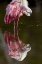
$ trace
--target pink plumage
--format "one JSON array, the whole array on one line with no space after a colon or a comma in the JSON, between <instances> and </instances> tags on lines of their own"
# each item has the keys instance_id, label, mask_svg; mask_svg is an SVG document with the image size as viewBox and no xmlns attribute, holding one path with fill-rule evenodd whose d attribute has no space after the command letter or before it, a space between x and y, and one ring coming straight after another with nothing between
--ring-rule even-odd
<instances>
[{"instance_id":1,"label":"pink plumage","mask_svg":"<svg viewBox=\"0 0 42 64\"><path fill-rule=\"evenodd\" d=\"M8 4L7 8L6 6L6 14L4 20L6 24L10 23L11 21L16 19L23 15L23 11L26 9L24 8L19 4L21 3L19 3L15 1L16 2L10 2L10 4Z\"/></svg>"}]
</instances>

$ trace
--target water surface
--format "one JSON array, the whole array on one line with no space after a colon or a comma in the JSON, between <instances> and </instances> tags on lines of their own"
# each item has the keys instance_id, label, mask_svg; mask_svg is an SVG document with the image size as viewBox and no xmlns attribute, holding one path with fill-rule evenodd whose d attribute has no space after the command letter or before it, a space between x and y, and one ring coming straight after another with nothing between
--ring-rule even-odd
<instances>
[{"instance_id":1,"label":"water surface","mask_svg":"<svg viewBox=\"0 0 42 64\"><path fill-rule=\"evenodd\" d=\"M26 58L23 60L25 61L19 62L14 59L12 59L5 53L4 46L4 40L3 42L0 37L0 41L0 64L42 64L42 9L39 9L39 11L35 9L38 9L36 8L32 8L33 12L31 16L29 17L25 16L25 15L21 17L19 22L19 26L18 30L20 39L26 44L27 44L27 43L31 45L31 50L28 54ZM3 34L4 34L5 31L8 31L13 34L14 33L13 30L14 32L13 27L14 26L13 23L14 21L7 25L4 23L5 9L8 3L5 2L5 3L0 4L0 28Z\"/></svg>"}]
</instances>

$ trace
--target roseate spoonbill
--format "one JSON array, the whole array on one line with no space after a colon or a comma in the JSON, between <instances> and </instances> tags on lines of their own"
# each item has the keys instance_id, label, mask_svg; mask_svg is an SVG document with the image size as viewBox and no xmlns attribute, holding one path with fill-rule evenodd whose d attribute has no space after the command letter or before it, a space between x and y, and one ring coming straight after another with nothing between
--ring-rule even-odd
<instances>
[{"instance_id":1,"label":"roseate spoonbill","mask_svg":"<svg viewBox=\"0 0 42 64\"><path fill-rule=\"evenodd\" d=\"M20 19L18 18L24 14L28 15L26 16L31 16L29 15L33 12L32 11L28 6L28 4L27 0L12 0L12 2L9 2L11 3L7 5L6 10L6 14L4 20L5 23L7 24L11 22L13 19L15 22L15 19Z\"/></svg>"},{"instance_id":2,"label":"roseate spoonbill","mask_svg":"<svg viewBox=\"0 0 42 64\"><path fill-rule=\"evenodd\" d=\"M11 22L13 19L14 21L14 36L18 37L18 21L21 15L22 16L24 14L28 15L26 16L31 16L29 15L33 12L32 11L28 6L28 4L27 0L12 0L12 2L9 2L11 3L7 5L6 10L6 14L4 18L4 22L7 24Z\"/></svg>"}]
</instances>

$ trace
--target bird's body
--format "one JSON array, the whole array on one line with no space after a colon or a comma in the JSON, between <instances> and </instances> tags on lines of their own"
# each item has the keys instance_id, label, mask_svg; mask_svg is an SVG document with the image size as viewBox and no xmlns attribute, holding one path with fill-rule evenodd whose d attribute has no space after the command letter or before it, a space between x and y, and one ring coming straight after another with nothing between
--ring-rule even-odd
<instances>
[{"instance_id":1,"label":"bird's body","mask_svg":"<svg viewBox=\"0 0 42 64\"><path fill-rule=\"evenodd\" d=\"M11 21L17 19L18 18L19 20L20 16L22 16L24 14L28 15L26 16L30 16L30 15L32 12L32 10L28 7L27 2L28 4L27 0L12 0L12 2L9 2L11 3L7 5L6 10L6 14L4 20L6 24L10 23Z\"/></svg>"}]
</instances>

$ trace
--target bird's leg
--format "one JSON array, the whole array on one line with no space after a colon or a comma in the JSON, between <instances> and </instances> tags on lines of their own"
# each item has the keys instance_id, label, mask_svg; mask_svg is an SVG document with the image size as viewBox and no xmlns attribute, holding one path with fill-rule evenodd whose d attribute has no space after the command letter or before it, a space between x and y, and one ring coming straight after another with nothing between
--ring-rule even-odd
<instances>
[{"instance_id":1,"label":"bird's leg","mask_svg":"<svg viewBox=\"0 0 42 64\"><path fill-rule=\"evenodd\" d=\"M14 35L16 38L17 41L18 39L18 23L17 18L14 22Z\"/></svg>"},{"instance_id":2,"label":"bird's leg","mask_svg":"<svg viewBox=\"0 0 42 64\"><path fill-rule=\"evenodd\" d=\"M14 37L16 38L15 41L18 45L19 46L19 50L23 51L22 50L21 45L20 46L21 41L19 40L18 33L18 22L17 18L14 22Z\"/></svg>"}]
</instances>

